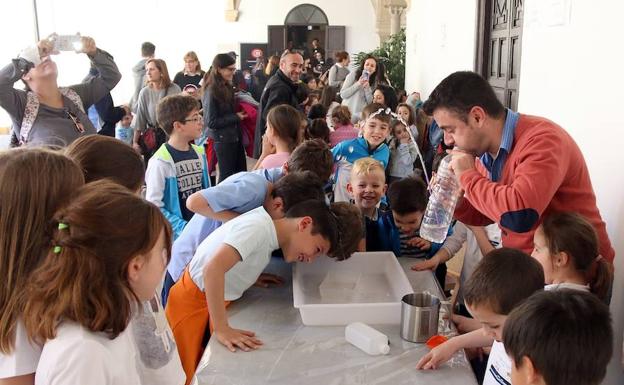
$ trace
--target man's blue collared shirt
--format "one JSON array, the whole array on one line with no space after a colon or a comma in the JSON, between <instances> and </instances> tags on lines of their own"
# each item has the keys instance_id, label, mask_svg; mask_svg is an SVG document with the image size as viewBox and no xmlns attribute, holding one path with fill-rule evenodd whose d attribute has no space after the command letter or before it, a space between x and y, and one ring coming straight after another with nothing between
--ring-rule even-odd
<instances>
[{"instance_id":1,"label":"man's blue collared shirt","mask_svg":"<svg viewBox=\"0 0 624 385\"><path fill-rule=\"evenodd\" d=\"M489 176L492 181L499 181L501 176L504 164L513 145L515 131L519 116L519 113L513 111L507 108L507 113L502 135L501 142L497 156L494 158L487 152L483 154L480 158L481 161L488 171Z\"/></svg>"}]
</instances>

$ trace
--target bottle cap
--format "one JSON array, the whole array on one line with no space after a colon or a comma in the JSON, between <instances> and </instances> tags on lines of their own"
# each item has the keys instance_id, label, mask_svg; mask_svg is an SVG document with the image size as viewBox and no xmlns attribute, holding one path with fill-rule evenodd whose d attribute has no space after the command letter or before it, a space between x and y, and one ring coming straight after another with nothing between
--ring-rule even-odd
<instances>
[{"instance_id":1,"label":"bottle cap","mask_svg":"<svg viewBox=\"0 0 624 385\"><path fill-rule=\"evenodd\" d=\"M386 345L381 346L380 351L384 355L389 353L390 349L389 345L386 344Z\"/></svg>"},{"instance_id":2,"label":"bottle cap","mask_svg":"<svg viewBox=\"0 0 624 385\"><path fill-rule=\"evenodd\" d=\"M426 341L426 345L431 349L435 348L436 346L440 345L445 342L448 341L448 338L444 336L440 335L434 335Z\"/></svg>"}]
</instances>

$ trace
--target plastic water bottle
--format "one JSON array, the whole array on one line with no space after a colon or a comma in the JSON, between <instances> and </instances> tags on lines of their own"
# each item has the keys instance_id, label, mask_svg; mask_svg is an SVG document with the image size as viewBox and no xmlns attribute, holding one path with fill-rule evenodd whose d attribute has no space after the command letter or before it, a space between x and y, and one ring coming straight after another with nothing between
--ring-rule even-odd
<instances>
[{"instance_id":1,"label":"plastic water bottle","mask_svg":"<svg viewBox=\"0 0 624 385\"><path fill-rule=\"evenodd\" d=\"M438 169L435 180L420 228L420 237L435 243L440 243L445 240L453 215L457 203L460 187L459 182L450 167L450 162L453 155L447 155L441 162Z\"/></svg>"},{"instance_id":2,"label":"plastic water bottle","mask_svg":"<svg viewBox=\"0 0 624 385\"><path fill-rule=\"evenodd\" d=\"M345 338L347 341L370 355L388 354L390 349L387 336L367 325L360 322L356 322L348 325L345 329Z\"/></svg>"}]
</instances>

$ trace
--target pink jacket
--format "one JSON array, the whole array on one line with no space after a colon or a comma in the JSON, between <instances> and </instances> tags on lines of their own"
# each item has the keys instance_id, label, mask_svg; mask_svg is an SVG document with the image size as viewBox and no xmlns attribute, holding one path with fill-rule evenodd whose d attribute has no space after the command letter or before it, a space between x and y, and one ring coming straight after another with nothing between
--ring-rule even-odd
<instances>
[{"instance_id":1,"label":"pink jacket","mask_svg":"<svg viewBox=\"0 0 624 385\"><path fill-rule=\"evenodd\" d=\"M354 128L352 124L340 126L335 127L334 131L330 133L330 147L334 148L333 147L340 142L346 140L353 139L358 137L358 129Z\"/></svg>"}]
</instances>

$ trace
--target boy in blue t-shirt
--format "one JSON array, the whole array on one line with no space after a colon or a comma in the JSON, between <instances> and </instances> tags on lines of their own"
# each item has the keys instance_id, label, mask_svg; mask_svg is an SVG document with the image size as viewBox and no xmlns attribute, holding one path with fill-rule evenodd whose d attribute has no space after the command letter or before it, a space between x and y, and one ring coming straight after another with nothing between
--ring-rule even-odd
<instances>
[{"instance_id":1,"label":"boy in blue t-shirt","mask_svg":"<svg viewBox=\"0 0 624 385\"><path fill-rule=\"evenodd\" d=\"M332 150L334 161L337 165L335 177L334 201L350 201L350 196L346 190L346 186L350 175L350 170L354 162L361 158L370 157L380 162L385 170L388 165L390 153L388 146L385 142L389 135L390 131L390 124L392 116L391 111L384 109L382 105L376 104L371 104L364 110L380 107L369 115L363 123L362 132L362 136L355 139L346 140L337 144Z\"/></svg>"},{"instance_id":2,"label":"boy in blue t-shirt","mask_svg":"<svg viewBox=\"0 0 624 385\"><path fill-rule=\"evenodd\" d=\"M178 237L193 214L186 206L186 200L192 194L210 186L207 171L207 163L205 153L203 148L190 143L201 135L203 122L199 109L198 102L193 97L182 95L174 95L163 98L158 104L157 111L159 125L169 137L168 141L161 146L149 161L146 173L146 199L159 207L172 226L174 238Z\"/></svg>"}]
</instances>

